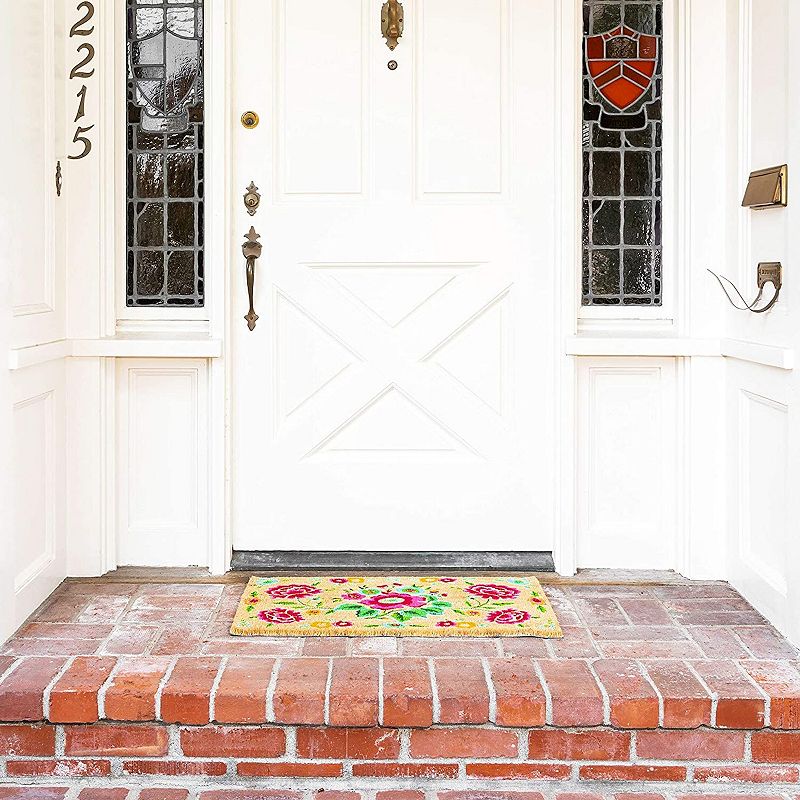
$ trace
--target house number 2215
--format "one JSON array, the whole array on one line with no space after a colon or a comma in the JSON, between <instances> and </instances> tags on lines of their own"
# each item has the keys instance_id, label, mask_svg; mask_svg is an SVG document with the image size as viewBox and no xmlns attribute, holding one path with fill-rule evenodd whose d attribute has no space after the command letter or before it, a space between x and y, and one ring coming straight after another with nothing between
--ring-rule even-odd
<instances>
[{"instance_id":1,"label":"house number 2215","mask_svg":"<svg viewBox=\"0 0 800 800\"><path fill-rule=\"evenodd\" d=\"M87 91L87 86L84 81L93 76L95 71L94 67L89 67L95 56L95 50L92 44L88 42L82 42L75 48L78 59L69 73L70 80L76 80L81 82L81 86L76 96L78 101L74 122L77 123L72 142L79 146L80 150L77 154L67 156L73 160L85 158L92 150L92 141L85 135L94 128L94 124L86 126L79 123L87 115L85 110ZM80 15L76 22L71 26L69 37L89 37L94 31L94 25L88 25L94 16L95 10L94 5L88 0L82 0L76 8Z\"/></svg>"}]
</instances>

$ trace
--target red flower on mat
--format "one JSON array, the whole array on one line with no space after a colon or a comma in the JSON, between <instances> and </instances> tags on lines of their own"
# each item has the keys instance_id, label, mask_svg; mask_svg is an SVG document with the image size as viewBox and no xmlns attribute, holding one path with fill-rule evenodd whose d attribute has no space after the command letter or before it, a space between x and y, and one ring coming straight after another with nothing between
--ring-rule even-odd
<instances>
[{"instance_id":1,"label":"red flower on mat","mask_svg":"<svg viewBox=\"0 0 800 800\"><path fill-rule=\"evenodd\" d=\"M492 612L487 615L487 621L499 624L518 624L527 621L531 616L528 612L515 609L506 609Z\"/></svg>"},{"instance_id":2,"label":"red flower on mat","mask_svg":"<svg viewBox=\"0 0 800 800\"><path fill-rule=\"evenodd\" d=\"M380 610L391 610L405 607L416 608L426 605L427 599L423 596L393 592L387 592L360 600L361 604Z\"/></svg>"},{"instance_id":3,"label":"red flower on mat","mask_svg":"<svg viewBox=\"0 0 800 800\"><path fill-rule=\"evenodd\" d=\"M497 599L509 599L517 597L520 593L518 589L509 586L493 584L477 584L465 589L466 592L482 598Z\"/></svg>"},{"instance_id":4,"label":"red flower on mat","mask_svg":"<svg viewBox=\"0 0 800 800\"><path fill-rule=\"evenodd\" d=\"M348 578L330 578L330 582L332 583L339 584L344 584L348 582Z\"/></svg>"},{"instance_id":5,"label":"red flower on mat","mask_svg":"<svg viewBox=\"0 0 800 800\"><path fill-rule=\"evenodd\" d=\"M303 615L298 612L282 608L277 608L263 610L258 613L258 617L263 621L279 624L286 624L295 622L299 622L303 620Z\"/></svg>"},{"instance_id":6,"label":"red flower on mat","mask_svg":"<svg viewBox=\"0 0 800 800\"><path fill-rule=\"evenodd\" d=\"M309 596L319 594L320 590L310 585L298 584L290 584L288 585L280 585L267 588L265 591L272 599L284 599Z\"/></svg>"},{"instance_id":7,"label":"red flower on mat","mask_svg":"<svg viewBox=\"0 0 800 800\"><path fill-rule=\"evenodd\" d=\"M456 625L457 624L453 621L449 620L441 620L436 623L437 628L438 627L452 627Z\"/></svg>"},{"instance_id":8,"label":"red flower on mat","mask_svg":"<svg viewBox=\"0 0 800 800\"><path fill-rule=\"evenodd\" d=\"M364 595L360 593L346 593L342 595L342 600L358 600L363 599Z\"/></svg>"},{"instance_id":9,"label":"red flower on mat","mask_svg":"<svg viewBox=\"0 0 800 800\"><path fill-rule=\"evenodd\" d=\"M353 622L342 620L340 620L333 623L333 625L337 627L348 627L352 626Z\"/></svg>"},{"instance_id":10,"label":"red flower on mat","mask_svg":"<svg viewBox=\"0 0 800 800\"><path fill-rule=\"evenodd\" d=\"M438 580L440 580L440 582L444 582L448 583L455 582L458 580L456 578L448 577L442 577Z\"/></svg>"}]
</instances>

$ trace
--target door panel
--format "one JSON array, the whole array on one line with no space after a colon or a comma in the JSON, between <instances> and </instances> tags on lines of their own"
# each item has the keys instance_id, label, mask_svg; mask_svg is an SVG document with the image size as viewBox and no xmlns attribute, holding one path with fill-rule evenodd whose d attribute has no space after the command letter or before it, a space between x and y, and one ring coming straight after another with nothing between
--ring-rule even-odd
<instances>
[{"instance_id":1,"label":"door panel","mask_svg":"<svg viewBox=\"0 0 800 800\"><path fill-rule=\"evenodd\" d=\"M235 116L253 108L263 121L255 130L234 129L235 198L251 180L265 189L258 213L250 219L241 204L234 215L233 336L233 536L236 549L391 550L550 550L552 537L552 385L553 157L553 6L543 0L405 1L405 32L394 52L380 38L380 0L349 0L332 11L322 1L242 0L235 5ZM241 315L248 309L240 242L252 223L265 246L256 268L257 327L250 333Z\"/></svg>"}]
</instances>

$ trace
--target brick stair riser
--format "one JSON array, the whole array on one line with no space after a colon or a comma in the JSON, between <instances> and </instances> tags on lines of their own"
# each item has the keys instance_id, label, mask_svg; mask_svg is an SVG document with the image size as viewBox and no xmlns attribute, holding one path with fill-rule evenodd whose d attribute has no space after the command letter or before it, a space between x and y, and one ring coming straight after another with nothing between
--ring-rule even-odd
<instances>
[{"instance_id":1,"label":"brick stair riser","mask_svg":"<svg viewBox=\"0 0 800 800\"><path fill-rule=\"evenodd\" d=\"M581 729L545 728L505 730L494 726L437 726L423 729L286 726L184 726L147 723L99 723L80 725L0 724L0 780L46 782L56 776L63 778L123 779L132 777L144 781L168 778L230 780L239 784L331 780L362 784L413 785L421 780L455 788L569 780L589 785L596 781L627 783L686 782L700 785L724 782L800 786L800 732L771 731L667 730L622 730L606 727Z\"/></svg>"}]
</instances>

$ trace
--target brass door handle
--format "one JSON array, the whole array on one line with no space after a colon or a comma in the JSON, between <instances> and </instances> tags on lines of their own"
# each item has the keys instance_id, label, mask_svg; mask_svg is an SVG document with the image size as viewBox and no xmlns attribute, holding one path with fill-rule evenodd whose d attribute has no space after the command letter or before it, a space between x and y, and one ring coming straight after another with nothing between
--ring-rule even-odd
<instances>
[{"instance_id":1,"label":"brass door handle","mask_svg":"<svg viewBox=\"0 0 800 800\"><path fill-rule=\"evenodd\" d=\"M390 50L394 50L403 34L404 24L404 12L402 4L397 0L387 0L383 5L381 11L381 33L387 44Z\"/></svg>"},{"instance_id":2,"label":"brass door handle","mask_svg":"<svg viewBox=\"0 0 800 800\"><path fill-rule=\"evenodd\" d=\"M260 257L262 250L262 245L257 241L260 236L251 225L250 231L245 235L245 241L242 245L242 251L246 261L246 276L249 304L249 308L248 313L243 317L247 322L249 331L253 331L259 318L254 309L254 296L255 262Z\"/></svg>"}]
</instances>

